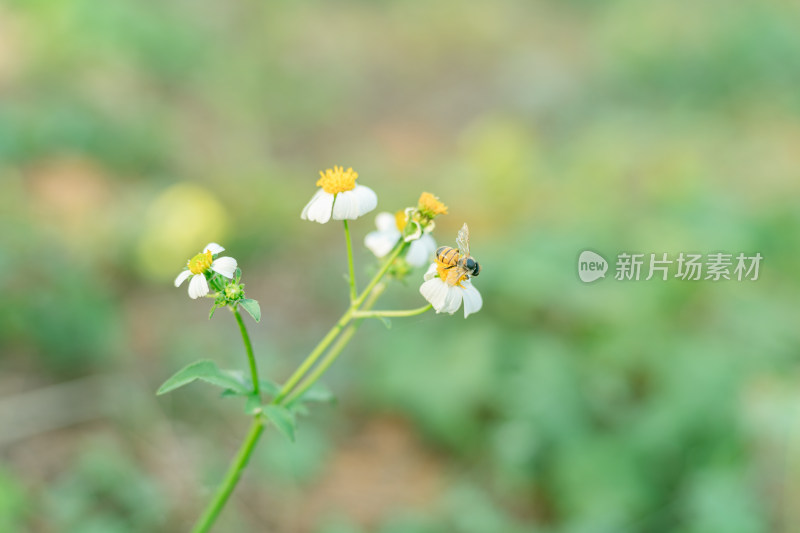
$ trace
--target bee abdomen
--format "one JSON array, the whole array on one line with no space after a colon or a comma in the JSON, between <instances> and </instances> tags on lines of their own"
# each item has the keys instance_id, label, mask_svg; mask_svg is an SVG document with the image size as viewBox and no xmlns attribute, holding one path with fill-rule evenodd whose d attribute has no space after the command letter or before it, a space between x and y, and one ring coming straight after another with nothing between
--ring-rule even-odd
<instances>
[{"instance_id":1,"label":"bee abdomen","mask_svg":"<svg viewBox=\"0 0 800 533\"><path fill-rule=\"evenodd\" d=\"M445 246L440 246L436 251L435 256L438 261L444 264L450 265L456 263L458 256L458 250L451 247Z\"/></svg>"}]
</instances>

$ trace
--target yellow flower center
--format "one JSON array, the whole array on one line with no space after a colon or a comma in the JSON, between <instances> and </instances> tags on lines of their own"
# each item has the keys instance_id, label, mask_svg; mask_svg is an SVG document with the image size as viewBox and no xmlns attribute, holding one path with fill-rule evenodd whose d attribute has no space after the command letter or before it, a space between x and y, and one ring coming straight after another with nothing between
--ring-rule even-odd
<instances>
[{"instance_id":1,"label":"yellow flower center","mask_svg":"<svg viewBox=\"0 0 800 533\"><path fill-rule=\"evenodd\" d=\"M397 228L401 233L405 229L407 222L407 218L405 212L402 210L395 212L395 220Z\"/></svg>"},{"instance_id":2,"label":"yellow flower center","mask_svg":"<svg viewBox=\"0 0 800 533\"><path fill-rule=\"evenodd\" d=\"M322 187L324 191L331 194L335 194L351 190L355 188L355 184L358 174L349 168L345 171L342 167L334 166L334 169L328 169L324 172L320 171L321 178L316 183L316 185Z\"/></svg>"},{"instance_id":3,"label":"yellow flower center","mask_svg":"<svg viewBox=\"0 0 800 533\"><path fill-rule=\"evenodd\" d=\"M433 218L438 215L448 214L448 208L437 197L432 194L427 192L423 192L418 203L418 210L424 215L429 218Z\"/></svg>"},{"instance_id":4,"label":"yellow flower center","mask_svg":"<svg viewBox=\"0 0 800 533\"><path fill-rule=\"evenodd\" d=\"M205 251L207 252L198 254L188 261L187 265L190 271L194 274L203 274L211 267L212 261L212 251Z\"/></svg>"},{"instance_id":5,"label":"yellow flower center","mask_svg":"<svg viewBox=\"0 0 800 533\"><path fill-rule=\"evenodd\" d=\"M452 270L457 267L447 268L448 266L437 261L437 274L441 280L447 282L448 276ZM463 274L451 285L457 286L463 289L465 287L460 283L468 278L468 274Z\"/></svg>"}]
</instances>

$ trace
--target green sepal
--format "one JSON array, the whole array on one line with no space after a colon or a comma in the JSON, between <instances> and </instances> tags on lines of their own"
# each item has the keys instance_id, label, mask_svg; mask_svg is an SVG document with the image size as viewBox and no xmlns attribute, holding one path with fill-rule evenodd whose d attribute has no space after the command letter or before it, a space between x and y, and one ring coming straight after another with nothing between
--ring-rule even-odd
<instances>
[{"instance_id":1,"label":"green sepal","mask_svg":"<svg viewBox=\"0 0 800 533\"><path fill-rule=\"evenodd\" d=\"M260 322L261 316L261 312L260 307L257 301L253 299L246 298L239 301L239 305L256 321L254 322Z\"/></svg>"},{"instance_id":2,"label":"green sepal","mask_svg":"<svg viewBox=\"0 0 800 533\"><path fill-rule=\"evenodd\" d=\"M273 404L270 404L263 407L263 413L276 427L282 434L292 442L295 440L295 420L293 414L285 407Z\"/></svg>"},{"instance_id":3,"label":"green sepal","mask_svg":"<svg viewBox=\"0 0 800 533\"><path fill-rule=\"evenodd\" d=\"M161 395L193 382L197 380L201 380L220 387L231 390L239 394L247 394L250 392L245 386L243 382L235 377L231 372L220 369L214 361L210 360L201 360L190 364L180 370L162 384L158 390L156 395Z\"/></svg>"},{"instance_id":4,"label":"green sepal","mask_svg":"<svg viewBox=\"0 0 800 533\"><path fill-rule=\"evenodd\" d=\"M214 273L209 282L210 287L216 291L220 291L224 290L225 281L221 275Z\"/></svg>"}]
</instances>

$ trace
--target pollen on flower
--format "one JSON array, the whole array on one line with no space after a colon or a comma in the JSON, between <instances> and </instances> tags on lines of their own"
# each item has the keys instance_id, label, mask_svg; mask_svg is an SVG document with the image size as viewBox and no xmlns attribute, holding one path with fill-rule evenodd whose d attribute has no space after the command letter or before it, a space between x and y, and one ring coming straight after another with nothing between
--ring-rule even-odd
<instances>
[{"instance_id":1,"label":"pollen on flower","mask_svg":"<svg viewBox=\"0 0 800 533\"><path fill-rule=\"evenodd\" d=\"M187 265L192 274L203 274L210 268L213 260L212 257L212 252L209 250L204 253L200 253L196 255L188 261Z\"/></svg>"},{"instance_id":2,"label":"pollen on flower","mask_svg":"<svg viewBox=\"0 0 800 533\"><path fill-rule=\"evenodd\" d=\"M427 192L423 192L418 203L418 210L425 216L431 219L438 215L448 214L448 208L437 197L432 194Z\"/></svg>"},{"instance_id":3,"label":"pollen on flower","mask_svg":"<svg viewBox=\"0 0 800 533\"><path fill-rule=\"evenodd\" d=\"M453 286L457 286L463 289L462 281L464 281L469 278L468 274L463 274L455 281L448 279L448 277L454 267L443 263L437 260L436 263L437 274L440 279Z\"/></svg>"},{"instance_id":4,"label":"pollen on flower","mask_svg":"<svg viewBox=\"0 0 800 533\"><path fill-rule=\"evenodd\" d=\"M334 166L334 169L326 169L324 172L320 171L321 178L316 182L316 185L322 187L326 193L335 194L351 190L355 188L355 181L359 175L350 168L346 170L339 166Z\"/></svg>"}]
</instances>

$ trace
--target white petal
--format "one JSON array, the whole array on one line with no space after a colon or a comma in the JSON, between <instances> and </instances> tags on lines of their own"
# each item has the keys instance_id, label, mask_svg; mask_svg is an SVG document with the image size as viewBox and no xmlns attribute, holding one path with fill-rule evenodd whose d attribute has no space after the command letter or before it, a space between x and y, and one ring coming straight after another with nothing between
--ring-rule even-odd
<instances>
[{"instance_id":1,"label":"white petal","mask_svg":"<svg viewBox=\"0 0 800 533\"><path fill-rule=\"evenodd\" d=\"M482 308L482 298L478 290L470 282L466 280L462 282L463 288L464 314L466 319L469 315L478 311Z\"/></svg>"},{"instance_id":2,"label":"white petal","mask_svg":"<svg viewBox=\"0 0 800 533\"><path fill-rule=\"evenodd\" d=\"M232 278L237 267L237 262L234 258L225 256L218 258L212 262L211 269L220 274L228 278Z\"/></svg>"},{"instance_id":3,"label":"white petal","mask_svg":"<svg viewBox=\"0 0 800 533\"><path fill-rule=\"evenodd\" d=\"M375 192L368 187L360 185L356 185L355 189L352 192L358 197L358 205L359 211L357 216L361 216L374 210L377 206L377 196Z\"/></svg>"},{"instance_id":4,"label":"white petal","mask_svg":"<svg viewBox=\"0 0 800 533\"><path fill-rule=\"evenodd\" d=\"M353 220L375 209L377 205L377 195L369 188L358 184L354 189L337 194L335 203L333 209L333 218L336 220Z\"/></svg>"},{"instance_id":5,"label":"white petal","mask_svg":"<svg viewBox=\"0 0 800 533\"><path fill-rule=\"evenodd\" d=\"M406 261L411 265L417 267L422 266L431 259L436 249L436 244L434 239L429 235L424 235L419 239L412 242L409 247L406 257Z\"/></svg>"},{"instance_id":6,"label":"white petal","mask_svg":"<svg viewBox=\"0 0 800 533\"><path fill-rule=\"evenodd\" d=\"M220 245L214 242L210 243L205 247L203 251L204 253L210 251L211 251L212 254L216 254L220 253L226 249Z\"/></svg>"},{"instance_id":7,"label":"white petal","mask_svg":"<svg viewBox=\"0 0 800 533\"><path fill-rule=\"evenodd\" d=\"M376 226L378 230L382 232L393 231L399 234L400 233L397 227L396 219L394 215L390 213L386 212L381 212L376 216L375 221Z\"/></svg>"},{"instance_id":8,"label":"white petal","mask_svg":"<svg viewBox=\"0 0 800 533\"><path fill-rule=\"evenodd\" d=\"M333 219L338 220L355 220L358 216L358 198L355 194L353 189L349 191L345 191L337 194L333 208Z\"/></svg>"},{"instance_id":9,"label":"white petal","mask_svg":"<svg viewBox=\"0 0 800 533\"><path fill-rule=\"evenodd\" d=\"M191 271L187 269L188 270L183 270L175 279L174 283L175 287L179 287L188 277L192 275Z\"/></svg>"},{"instance_id":10,"label":"white petal","mask_svg":"<svg viewBox=\"0 0 800 533\"><path fill-rule=\"evenodd\" d=\"M334 194L326 193L323 189L319 189L302 211L300 218L321 223L325 223L330 220L333 206Z\"/></svg>"},{"instance_id":11,"label":"white petal","mask_svg":"<svg viewBox=\"0 0 800 533\"><path fill-rule=\"evenodd\" d=\"M437 267L436 263L432 263L429 267L424 275L424 280L427 281L433 279L436 275L437 271Z\"/></svg>"},{"instance_id":12,"label":"white petal","mask_svg":"<svg viewBox=\"0 0 800 533\"><path fill-rule=\"evenodd\" d=\"M311 200L306 204L301 213L301 219L308 220L308 215L310 208L320 195L324 193L324 190L318 188Z\"/></svg>"},{"instance_id":13,"label":"white petal","mask_svg":"<svg viewBox=\"0 0 800 533\"><path fill-rule=\"evenodd\" d=\"M194 299L199 297L204 296L209 293L209 287L206 279L203 274L195 274L192 278L189 285L188 292L189 296Z\"/></svg>"},{"instance_id":14,"label":"white petal","mask_svg":"<svg viewBox=\"0 0 800 533\"><path fill-rule=\"evenodd\" d=\"M381 258L387 255L394 247L400 236L399 232L381 231L375 231L367 234L364 241L365 245L376 257Z\"/></svg>"},{"instance_id":15,"label":"white petal","mask_svg":"<svg viewBox=\"0 0 800 533\"><path fill-rule=\"evenodd\" d=\"M457 287L451 286L444 282L441 282L447 287L447 294L442 311L452 314L456 312L461 306L463 294L463 289Z\"/></svg>"},{"instance_id":16,"label":"white petal","mask_svg":"<svg viewBox=\"0 0 800 533\"><path fill-rule=\"evenodd\" d=\"M433 306L437 313L441 312L443 310L447 296L447 285L442 281L438 279L432 279L424 282L420 287L420 292L427 301Z\"/></svg>"}]
</instances>

